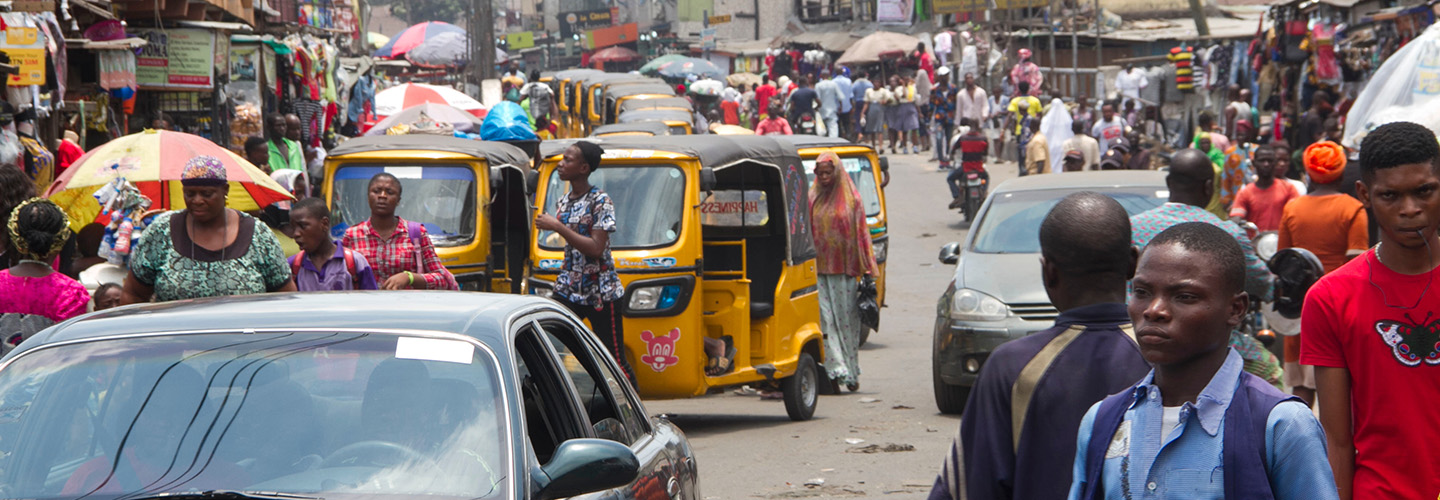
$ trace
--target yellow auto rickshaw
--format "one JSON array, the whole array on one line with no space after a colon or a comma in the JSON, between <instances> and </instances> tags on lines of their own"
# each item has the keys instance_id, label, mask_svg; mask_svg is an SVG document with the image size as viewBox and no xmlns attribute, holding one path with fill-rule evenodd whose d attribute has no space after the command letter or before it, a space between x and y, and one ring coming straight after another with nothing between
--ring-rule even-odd
<instances>
[{"instance_id":1,"label":"yellow auto rickshaw","mask_svg":"<svg viewBox=\"0 0 1440 500\"><path fill-rule=\"evenodd\" d=\"M603 96L603 124L614 123L620 106L627 102L666 98L675 98L674 88L663 82L625 82L610 85L605 88Z\"/></svg>"},{"instance_id":2,"label":"yellow auto rickshaw","mask_svg":"<svg viewBox=\"0 0 1440 500\"><path fill-rule=\"evenodd\" d=\"M511 144L432 135L364 136L346 141L332 150L325 160L324 192L336 233L369 217L367 185L371 177L380 172L390 173L401 181L403 193L395 215L424 225L442 263L454 274L462 290L521 293L528 245L534 229L526 190L526 176L532 160L519 148Z\"/></svg>"},{"instance_id":3,"label":"yellow auto rickshaw","mask_svg":"<svg viewBox=\"0 0 1440 500\"><path fill-rule=\"evenodd\" d=\"M647 137L671 135L669 126L661 122L634 122L636 123L612 124L597 127L590 137L597 138L612 138L624 136L636 136Z\"/></svg>"},{"instance_id":4,"label":"yellow auto rickshaw","mask_svg":"<svg viewBox=\"0 0 1440 500\"><path fill-rule=\"evenodd\" d=\"M875 276L878 293L878 303L884 305L886 264L888 253L888 223L884 187L888 182L888 158L881 157L869 146L854 143L844 139L809 135L774 136L788 142L796 147L805 166L807 175L813 185L815 160L823 151L833 151L840 157L844 167L860 194L866 210L867 220L872 239L872 246L879 268L879 276ZM869 330L864 335L868 339Z\"/></svg>"},{"instance_id":5,"label":"yellow auto rickshaw","mask_svg":"<svg viewBox=\"0 0 1440 500\"><path fill-rule=\"evenodd\" d=\"M661 79L627 74L622 75L595 79L587 81L589 88L586 105L586 117L589 130L614 121L607 121L608 110L615 109L608 106L622 93L616 90L622 87L641 86L657 97L674 97L673 89ZM670 88L670 94L656 94L665 90Z\"/></svg>"},{"instance_id":6,"label":"yellow auto rickshaw","mask_svg":"<svg viewBox=\"0 0 1440 500\"><path fill-rule=\"evenodd\" d=\"M603 124L604 99L603 92L608 85L628 82L633 83L648 83L663 82L659 79L624 73L603 73L582 76L576 83L580 106L572 111L580 122L582 135L587 135L596 127Z\"/></svg>"},{"instance_id":7,"label":"yellow auto rickshaw","mask_svg":"<svg viewBox=\"0 0 1440 500\"><path fill-rule=\"evenodd\" d=\"M636 99L627 100L621 103L618 108L620 113L631 111L646 109L663 109L680 110L688 112L693 111L693 106L689 100L683 97L664 97L662 98Z\"/></svg>"},{"instance_id":8,"label":"yellow auto rickshaw","mask_svg":"<svg viewBox=\"0 0 1440 500\"><path fill-rule=\"evenodd\" d=\"M603 167L591 174L590 182L604 190L614 202L618 230L610 236L612 255L626 292L621 301L625 336L624 355L635 371L641 395L650 398L682 398L702 395L729 386L778 380L790 418L801 421L813 416L824 353L819 314L815 252L810 233L808 183L795 148L771 138L756 136L662 136L598 140L604 149ZM564 240L551 232L540 232L531 250L531 277L527 281L527 292L548 297L563 260ZM546 141L535 197L542 211L553 214L557 201L569 191L555 172L566 141ZM736 351L732 371L716 376L706 375L705 337L729 343Z\"/></svg>"},{"instance_id":9,"label":"yellow auto rickshaw","mask_svg":"<svg viewBox=\"0 0 1440 500\"><path fill-rule=\"evenodd\" d=\"M553 77L551 81L552 90L555 94L559 110L557 114L559 136L568 138L581 137L581 122L577 120L580 99L579 98L580 92L576 91L576 83L587 76L604 74L604 72L593 69L575 69L557 72Z\"/></svg>"},{"instance_id":10,"label":"yellow auto rickshaw","mask_svg":"<svg viewBox=\"0 0 1440 500\"><path fill-rule=\"evenodd\" d=\"M689 111L665 109L641 109L624 112L617 117L617 123L625 124L650 121L664 123L671 128L671 135L689 135L693 133L693 114Z\"/></svg>"}]
</instances>

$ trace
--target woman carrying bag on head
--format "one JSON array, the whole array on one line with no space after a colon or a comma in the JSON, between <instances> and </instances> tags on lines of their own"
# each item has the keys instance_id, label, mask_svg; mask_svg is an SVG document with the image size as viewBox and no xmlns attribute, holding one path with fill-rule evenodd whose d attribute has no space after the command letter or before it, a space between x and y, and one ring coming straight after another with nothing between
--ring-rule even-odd
<instances>
[{"instance_id":1,"label":"woman carrying bag on head","mask_svg":"<svg viewBox=\"0 0 1440 500\"><path fill-rule=\"evenodd\" d=\"M858 391L860 370L858 359L858 348L864 328L857 302L860 293L859 278L878 274L878 266L874 257L864 207L859 194L838 156L833 152L827 151L818 157L815 166L815 181L810 195L813 238L817 254L816 261L819 288L821 329L825 336L825 368L834 388L843 383L851 392Z\"/></svg>"}]
</instances>

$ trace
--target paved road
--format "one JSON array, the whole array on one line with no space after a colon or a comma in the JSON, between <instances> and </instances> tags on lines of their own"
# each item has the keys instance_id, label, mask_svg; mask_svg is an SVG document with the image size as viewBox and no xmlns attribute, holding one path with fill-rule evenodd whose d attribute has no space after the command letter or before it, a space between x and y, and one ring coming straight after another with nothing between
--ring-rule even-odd
<instances>
[{"instance_id":1,"label":"paved road","mask_svg":"<svg viewBox=\"0 0 1440 500\"><path fill-rule=\"evenodd\" d=\"M938 250L945 242L963 240L967 227L959 213L944 209L950 199L944 176L925 155L891 155L892 181L886 189L890 232L887 305L882 314L882 328L860 352L862 371L860 392L821 397L814 420L799 423L788 420L782 403L727 393L686 400L645 402L651 414L665 413L686 432L699 461L701 494L707 499L839 497L925 498L957 429L959 418L938 413L934 403L931 374L931 345L937 297L943 292L954 269L937 261ZM990 167L995 184L1016 176L1013 162ZM823 479L821 487L805 486L814 479Z\"/></svg>"}]
</instances>

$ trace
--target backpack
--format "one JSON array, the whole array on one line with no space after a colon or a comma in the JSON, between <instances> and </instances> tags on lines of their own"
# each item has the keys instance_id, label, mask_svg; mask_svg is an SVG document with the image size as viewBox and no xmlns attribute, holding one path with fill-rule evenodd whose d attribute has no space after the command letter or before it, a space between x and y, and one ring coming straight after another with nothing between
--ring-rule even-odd
<instances>
[{"instance_id":1,"label":"backpack","mask_svg":"<svg viewBox=\"0 0 1440 500\"><path fill-rule=\"evenodd\" d=\"M360 290L360 279L357 270L354 254L351 249L342 247L342 251L347 273L351 278L353 290ZM300 250L293 258L291 265L292 277L298 280L298 274L305 258L305 250Z\"/></svg>"}]
</instances>

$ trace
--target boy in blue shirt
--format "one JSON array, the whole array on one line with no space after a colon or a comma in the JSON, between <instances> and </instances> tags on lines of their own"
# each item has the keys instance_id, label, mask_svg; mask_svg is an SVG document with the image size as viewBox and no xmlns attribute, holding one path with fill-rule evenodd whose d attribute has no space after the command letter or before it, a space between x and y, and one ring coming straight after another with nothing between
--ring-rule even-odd
<instances>
[{"instance_id":1,"label":"boy in blue shirt","mask_svg":"<svg viewBox=\"0 0 1440 500\"><path fill-rule=\"evenodd\" d=\"M1327 500L1339 498L1327 458L1323 431L1306 404L1243 370L1243 359L1228 347L1230 332L1240 324L1250 302L1244 290L1246 260L1237 241L1222 229L1207 223L1181 223L1163 231L1151 241L1140 256L1128 306L1142 356L1155 368L1135 385L1092 406L1080 424L1070 499L1284 499Z\"/></svg>"}]
</instances>

